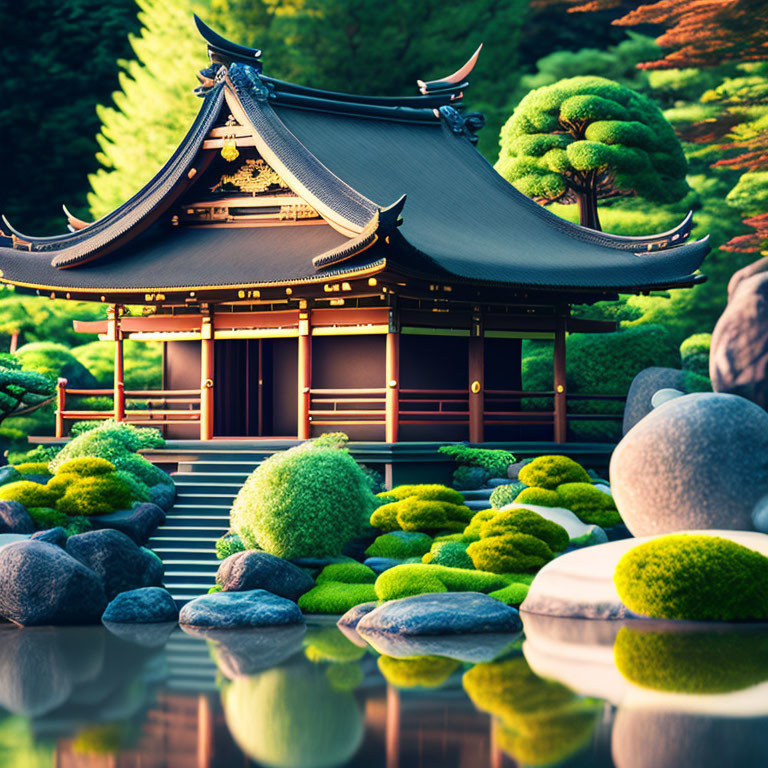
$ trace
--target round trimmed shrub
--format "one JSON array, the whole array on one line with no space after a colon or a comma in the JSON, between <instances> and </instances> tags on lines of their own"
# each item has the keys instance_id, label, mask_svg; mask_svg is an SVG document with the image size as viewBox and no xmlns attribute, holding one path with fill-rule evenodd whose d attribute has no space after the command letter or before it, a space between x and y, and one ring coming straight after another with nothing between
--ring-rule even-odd
<instances>
[{"instance_id":1,"label":"round trimmed shrub","mask_svg":"<svg viewBox=\"0 0 768 768\"><path fill-rule=\"evenodd\" d=\"M401 500L411 497L424 500L442 501L457 505L464 505L464 496L457 490L438 484L412 484L410 485L400 485L390 490L379 493L379 497L388 499Z\"/></svg>"},{"instance_id":2,"label":"round trimmed shrub","mask_svg":"<svg viewBox=\"0 0 768 768\"><path fill-rule=\"evenodd\" d=\"M401 500L385 504L374 511L370 521L371 525L386 530L394 530L398 528L407 531L463 531L474 514L469 507L445 501L423 499L416 496L410 496Z\"/></svg>"},{"instance_id":3,"label":"round trimmed shrub","mask_svg":"<svg viewBox=\"0 0 768 768\"><path fill-rule=\"evenodd\" d=\"M326 566L316 578L316 583L321 584L325 582L339 582L347 584L372 584L375 582L377 575L372 569L362 563L351 561L352 562L333 563Z\"/></svg>"},{"instance_id":4,"label":"round trimmed shrub","mask_svg":"<svg viewBox=\"0 0 768 768\"><path fill-rule=\"evenodd\" d=\"M468 542L452 541L436 541L432 546L431 550L422 557L422 563L431 564L464 569L474 569L474 565L471 559L467 553Z\"/></svg>"},{"instance_id":5,"label":"round trimmed shrub","mask_svg":"<svg viewBox=\"0 0 768 768\"><path fill-rule=\"evenodd\" d=\"M21 475L50 475L48 468L48 462L40 461L42 462L26 462L14 465L14 469Z\"/></svg>"},{"instance_id":6,"label":"round trimmed shrub","mask_svg":"<svg viewBox=\"0 0 768 768\"><path fill-rule=\"evenodd\" d=\"M53 492L45 485L29 481L21 480L0 486L0 500L5 501L17 501L28 509L34 507L50 507L55 505L56 498Z\"/></svg>"},{"instance_id":7,"label":"round trimmed shrub","mask_svg":"<svg viewBox=\"0 0 768 768\"><path fill-rule=\"evenodd\" d=\"M167 473L137 453L127 453L127 452L114 457L114 465L117 470L127 472L134 476L137 480L143 483L149 487L162 483L167 484L172 484L173 480Z\"/></svg>"},{"instance_id":8,"label":"round trimmed shrub","mask_svg":"<svg viewBox=\"0 0 768 768\"><path fill-rule=\"evenodd\" d=\"M629 550L618 563L614 575L614 582L620 599L633 612L653 618L707 621L712 620L730 621L754 619L768 619L768 602L766 588L768 581L768 557L727 539L714 536L694 534L675 534L652 540Z\"/></svg>"},{"instance_id":9,"label":"round trimmed shrub","mask_svg":"<svg viewBox=\"0 0 768 768\"><path fill-rule=\"evenodd\" d=\"M367 557L380 557L396 559L404 559L412 557L420 557L429 551L433 540L428 534L417 532L394 531L377 537L365 551Z\"/></svg>"},{"instance_id":10,"label":"round trimmed shrub","mask_svg":"<svg viewBox=\"0 0 768 768\"><path fill-rule=\"evenodd\" d=\"M343 614L355 606L363 603L376 601L377 597L373 584L367 583L348 584L340 582L325 581L302 595L298 601L299 608L306 613L319 614Z\"/></svg>"},{"instance_id":11,"label":"round trimmed shrub","mask_svg":"<svg viewBox=\"0 0 768 768\"><path fill-rule=\"evenodd\" d=\"M644 688L690 694L714 694L742 690L759 684L768 679L768 641L762 632L741 633L695 632L649 632L621 627L614 643L614 656L617 668L626 679Z\"/></svg>"},{"instance_id":12,"label":"round trimmed shrub","mask_svg":"<svg viewBox=\"0 0 768 768\"><path fill-rule=\"evenodd\" d=\"M465 465L460 465L453 471L453 484L456 489L461 490L473 490L482 488L490 477L489 472L482 467Z\"/></svg>"},{"instance_id":13,"label":"round trimmed shrub","mask_svg":"<svg viewBox=\"0 0 768 768\"><path fill-rule=\"evenodd\" d=\"M557 487L557 495L560 500L560 505L572 511L583 522L607 528L620 524L622 520L611 495L600 490L590 483L567 483Z\"/></svg>"},{"instance_id":14,"label":"round trimmed shrub","mask_svg":"<svg viewBox=\"0 0 768 768\"><path fill-rule=\"evenodd\" d=\"M56 475L66 474L85 477L90 476L103 475L115 471L115 465L105 459L94 457L80 457L63 462L58 465L55 470Z\"/></svg>"},{"instance_id":15,"label":"round trimmed shrub","mask_svg":"<svg viewBox=\"0 0 768 768\"><path fill-rule=\"evenodd\" d=\"M690 336L685 339L680 346L681 366L683 370L688 371L703 377L709 378L709 366L710 348L712 337L712 333L698 333Z\"/></svg>"},{"instance_id":16,"label":"round trimmed shrub","mask_svg":"<svg viewBox=\"0 0 768 768\"><path fill-rule=\"evenodd\" d=\"M511 452L500 449L490 449L474 448L464 444L445 445L439 449L439 453L452 456L459 465L476 467L484 469L490 477L507 477L507 468L517 460Z\"/></svg>"},{"instance_id":17,"label":"round trimmed shrub","mask_svg":"<svg viewBox=\"0 0 768 768\"><path fill-rule=\"evenodd\" d=\"M237 534L226 534L226 535L217 540L215 547L217 559L223 560L231 555L245 550L245 547Z\"/></svg>"},{"instance_id":18,"label":"round trimmed shrub","mask_svg":"<svg viewBox=\"0 0 768 768\"><path fill-rule=\"evenodd\" d=\"M494 598L507 605L514 606L519 606L526 598L531 585L518 582L515 582L501 589L490 592L489 596Z\"/></svg>"},{"instance_id":19,"label":"round trimmed shrub","mask_svg":"<svg viewBox=\"0 0 768 768\"><path fill-rule=\"evenodd\" d=\"M528 486L521 482L516 482L506 485L502 485L495 488L490 497L491 506L495 509L500 509L505 506L514 502L519 494Z\"/></svg>"},{"instance_id":20,"label":"round trimmed shrub","mask_svg":"<svg viewBox=\"0 0 768 768\"><path fill-rule=\"evenodd\" d=\"M383 655L378 658L378 667L385 679L395 687L406 689L422 687L433 688L441 686L460 666L460 662L449 658L434 656L420 656L405 658L399 658Z\"/></svg>"},{"instance_id":21,"label":"round trimmed shrub","mask_svg":"<svg viewBox=\"0 0 768 768\"><path fill-rule=\"evenodd\" d=\"M477 541L481 537L480 533L482 525L487 521L493 518L498 511L494 509L487 509L476 512L469 523L465 528L463 532L463 539L468 542Z\"/></svg>"},{"instance_id":22,"label":"round trimmed shrub","mask_svg":"<svg viewBox=\"0 0 768 768\"><path fill-rule=\"evenodd\" d=\"M590 477L584 468L574 460L566 456L558 455L548 455L537 457L520 469L519 481L527 485L554 490L561 484L577 482L590 482Z\"/></svg>"},{"instance_id":23,"label":"round trimmed shrub","mask_svg":"<svg viewBox=\"0 0 768 768\"><path fill-rule=\"evenodd\" d=\"M423 564L402 564L389 569L379 575L375 584L376 596L381 600L391 600L421 594L451 591L474 591L487 593L493 590L500 589L507 585L508 580L496 574L474 570Z\"/></svg>"},{"instance_id":24,"label":"round trimmed shrub","mask_svg":"<svg viewBox=\"0 0 768 768\"><path fill-rule=\"evenodd\" d=\"M467 550L476 568L483 571L494 573L500 573L523 572L538 569L554 558L553 552L544 541L534 536L520 533L511 533L497 536L492 536L470 544Z\"/></svg>"},{"instance_id":25,"label":"round trimmed shrub","mask_svg":"<svg viewBox=\"0 0 768 768\"><path fill-rule=\"evenodd\" d=\"M142 499L136 497L134 486L116 472L111 474L80 478L68 484L64 494L56 502L56 508L67 515L74 516L82 515L86 516L101 515L132 507L134 501Z\"/></svg>"},{"instance_id":26,"label":"round trimmed shrub","mask_svg":"<svg viewBox=\"0 0 768 768\"><path fill-rule=\"evenodd\" d=\"M557 507L561 506L561 500L556 491L537 487L525 487L518 495L515 500L515 503L524 504L528 504L536 506L553 507Z\"/></svg>"},{"instance_id":27,"label":"round trimmed shrub","mask_svg":"<svg viewBox=\"0 0 768 768\"><path fill-rule=\"evenodd\" d=\"M569 536L566 530L560 525L545 518L536 512L525 509L512 509L499 512L490 520L481 526L481 538L517 533L533 536L544 541L553 552L561 552L566 549L569 543Z\"/></svg>"},{"instance_id":28,"label":"round trimmed shrub","mask_svg":"<svg viewBox=\"0 0 768 768\"><path fill-rule=\"evenodd\" d=\"M231 530L238 534L246 548L260 548L272 554L286 558L338 556L344 544L360 532L363 519L372 513L375 501L366 475L347 451L335 449L301 445L276 454L266 460L254 471L236 497L230 516Z\"/></svg>"}]
</instances>

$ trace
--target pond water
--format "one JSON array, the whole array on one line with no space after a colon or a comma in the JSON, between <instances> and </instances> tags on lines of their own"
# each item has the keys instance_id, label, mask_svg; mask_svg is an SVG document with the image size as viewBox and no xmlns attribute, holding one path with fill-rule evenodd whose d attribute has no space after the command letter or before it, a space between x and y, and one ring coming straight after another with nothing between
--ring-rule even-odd
<instances>
[{"instance_id":1,"label":"pond water","mask_svg":"<svg viewBox=\"0 0 768 768\"><path fill-rule=\"evenodd\" d=\"M528 617L525 623L526 634L484 642L471 638L450 638L442 651L480 663L439 656L395 658L352 643L331 623L312 624L306 629L220 632L203 637L190 636L174 626L121 629L119 635L104 628L0 629L0 767L5 768L161 768L213 768L254 765L314 768L353 766L363 768L468 768L561 765L630 768L768 766L768 630L761 626L727 630L704 626L683 630L646 622L637 626Z\"/></svg>"}]
</instances>

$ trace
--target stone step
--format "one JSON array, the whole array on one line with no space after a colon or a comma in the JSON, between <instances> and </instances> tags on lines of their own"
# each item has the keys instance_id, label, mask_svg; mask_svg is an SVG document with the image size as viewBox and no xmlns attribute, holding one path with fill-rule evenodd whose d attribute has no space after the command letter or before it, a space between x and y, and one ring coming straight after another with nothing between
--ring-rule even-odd
<instances>
[{"instance_id":1,"label":"stone step","mask_svg":"<svg viewBox=\"0 0 768 768\"><path fill-rule=\"evenodd\" d=\"M209 504L218 506L233 502L237 493L201 492L197 492L189 491L183 487L177 489L177 494L176 499L182 504L191 503L195 503L199 505L207 505Z\"/></svg>"},{"instance_id":2,"label":"stone step","mask_svg":"<svg viewBox=\"0 0 768 768\"><path fill-rule=\"evenodd\" d=\"M481 499L479 500L468 500L465 502L466 506L473 510L479 511L489 509L491 505L487 499Z\"/></svg>"},{"instance_id":3,"label":"stone step","mask_svg":"<svg viewBox=\"0 0 768 768\"><path fill-rule=\"evenodd\" d=\"M461 491L466 501L488 499L493 491L493 489L489 488L480 488L482 489L468 490Z\"/></svg>"},{"instance_id":4,"label":"stone step","mask_svg":"<svg viewBox=\"0 0 768 768\"><path fill-rule=\"evenodd\" d=\"M234 458L232 459L207 459L199 461L180 461L178 465L179 472L188 473L194 473L215 474L224 473L251 474L261 462L257 460L251 460L240 458Z\"/></svg>"},{"instance_id":5,"label":"stone step","mask_svg":"<svg viewBox=\"0 0 768 768\"><path fill-rule=\"evenodd\" d=\"M166 522L162 529L165 530L169 527L184 526L182 527L208 526L218 528L222 526L225 528L229 528L229 515L225 514L194 514L174 513L173 511L166 516Z\"/></svg>"},{"instance_id":6,"label":"stone step","mask_svg":"<svg viewBox=\"0 0 768 768\"><path fill-rule=\"evenodd\" d=\"M152 537L155 542L182 538L186 541L198 539L208 541L215 541L226 533L228 529L228 520L226 525L198 525L194 524L188 525L164 525L160 530L160 535L156 534Z\"/></svg>"},{"instance_id":7,"label":"stone step","mask_svg":"<svg viewBox=\"0 0 768 768\"><path fill-rule=\"evenodd\" d=\"M177 484L185 484L189 482L196 483L222 483L236 485L242 485L248 478L250 473L246 472L214 472L210 473L198 472L176 472L171 475Z\"/></svg>"}]
</instances>

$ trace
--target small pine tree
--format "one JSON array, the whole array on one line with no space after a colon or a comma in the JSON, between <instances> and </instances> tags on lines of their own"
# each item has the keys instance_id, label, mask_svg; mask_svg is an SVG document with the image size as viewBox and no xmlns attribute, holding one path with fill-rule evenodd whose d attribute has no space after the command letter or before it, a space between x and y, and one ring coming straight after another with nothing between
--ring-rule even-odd
<instances>
[{"instance_id":1,"label":"small pine tree","mask_svg":"<svg viewBox=\"0 0 768 768\"><path fill-rule=\"evenodd\" d=\"M92 215L98 218L108 213L128 199L147 183L171 155L188 129L199 107L199 99L192 93L196 83L195 72L207 64L204 45L194 26L192 12L204 13L206 8L188 0L137 0L140 10L141 32L129 40L137 59L121 62L120 90L113 95L115 106L98 106L97 110L102 126L97 138L101 151L96 157L103 167L89 177L91 188L88 199Z\"/></svg>"}]
</instances>

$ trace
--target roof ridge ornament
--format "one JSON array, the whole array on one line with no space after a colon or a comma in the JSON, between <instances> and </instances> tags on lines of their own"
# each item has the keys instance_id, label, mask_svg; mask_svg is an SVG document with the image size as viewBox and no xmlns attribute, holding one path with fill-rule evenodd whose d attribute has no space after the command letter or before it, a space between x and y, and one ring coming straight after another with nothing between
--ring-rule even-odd
<instances>
[{"instance_id":1,"label":"roof ridge ornament","mask_svg":"<svg viewBox=\"0 0 768 768\"><path fill-rule=\"evenodd\" d=\"M212 64L221 64L228 66L236 61L258 68L261 72L261 60L262 50L241 45L230 41L220 35L203 22L196 13L194 15L195 24L199 32L208 45L209 58Z\"/></svg>"},{"instance_id":2,"label":"roof ridge ornament","mask_svg":"<svg viewBox=\"0 0 768 768\"><path fill-rule=\"evenodd\" d=\"M472 144L476 144L478 140L477 134L485 123L485 117L483 113L477 112L473 112L464 114L454 107L450 105L445 105L438 108L437 112L454 134L467 137Z\"/></svg>"},{"instance_id":3,"label":"roof ridge ornament","mask_svg":"<svg viewBox=\"0 0 768 768\"><path fill-rule=\"evenodd\" d=\"M446 77L440 79L428 81L417 80L417 84L422 95L432 94L436 92L442 92L459 91L468 85L467 79L476 65L478 59L483 46L482 42L466 63L454 73Z\"/></svg>"}]
</instances>

